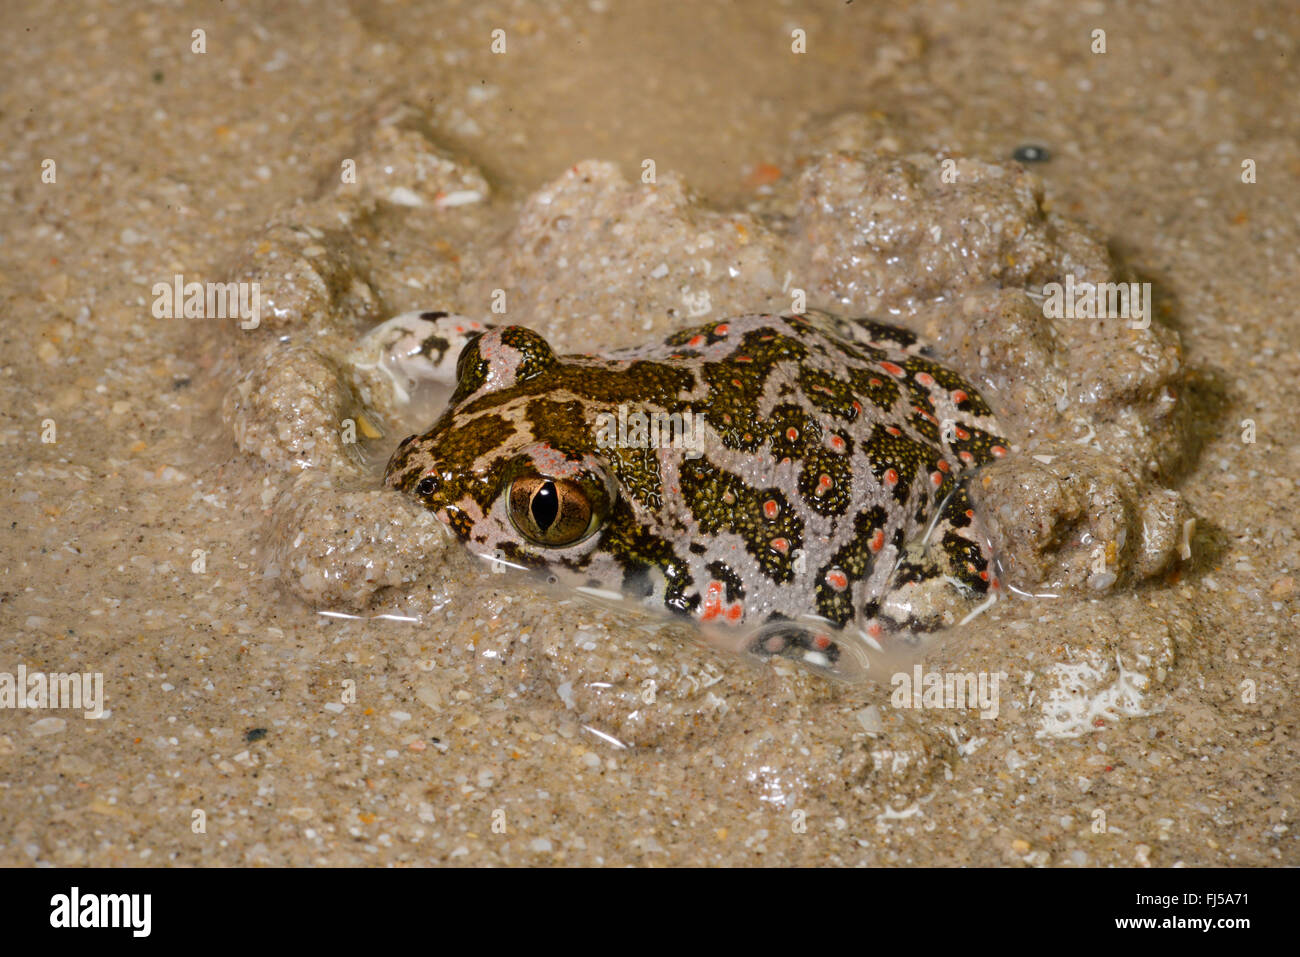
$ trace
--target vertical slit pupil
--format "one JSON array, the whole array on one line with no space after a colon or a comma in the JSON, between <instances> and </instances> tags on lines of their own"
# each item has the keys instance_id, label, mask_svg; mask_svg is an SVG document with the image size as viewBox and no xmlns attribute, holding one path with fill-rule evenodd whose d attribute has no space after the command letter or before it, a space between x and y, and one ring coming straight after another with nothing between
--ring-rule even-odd
<instances>
[{"instance_id":1,"label":"vertical slit pupil","mask_svg":"<svg viewBox=\"0 0 1300 957\"><path fill-rule=\"evenodd\" d=\"M530 508L534 522L539 530L546 532L554 522L558 515L558 494L553 482L547 481L536 491L530 504Z\"/></svg>"}]
</instances>

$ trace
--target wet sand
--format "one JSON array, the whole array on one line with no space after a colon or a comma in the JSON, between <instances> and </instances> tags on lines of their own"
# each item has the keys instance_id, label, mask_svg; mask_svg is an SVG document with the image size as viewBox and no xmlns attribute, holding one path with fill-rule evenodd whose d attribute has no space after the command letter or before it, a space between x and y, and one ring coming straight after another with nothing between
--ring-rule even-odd
<instances>
[{"instance_id":1,"label":"wet sand","mask_svg":"<svg viewBox=\"0 0 1300 957\"><path fill-rule=\"evenodd\" d=\"M1054 4L912 5L858 3L697 9L693 4L311 5L311 15L271 8L124 11L112 5L34 4L6 13L7 78L0 92L0 335L4 339L0 438L14 464L1 496L10 520L0 551L0 670L102 672L108 715L93 721L71 711L0 709L0 864L671 864L1296 865L1296 759L1298 445L1288 420L1297 398L1300 328L1287 292L1298 270L1296 14L1263 4L1058 10ZM1036 165L1049 206L1089 225L1123 264L1154 285L1160 318L1182 334L1194 438L1172 480L1199 519L1192 558L1163 578L1098 599L1001 603L926 663L928 669L1008 674L1000 716L892 707L889 688L835 685L784 665L758 669L698 647L673 628L649 635L618 615L488 574L456 550L435 548L439 572L423 580L422 622L326 618L267 573L285 507L311 508L313 474L238 451L221 402L249 360L229 320L155 318L152 287L173 278L224 281L284 224L324 211L344 158L383 158L382 121L406 104L422 113L439 145L483 171L494 201L455 217L381 206L345 230L365 245L376 301L356 305L359 322L418 307L486 311L483 302L436 302L440 290L490 290L490 243L513 227L524 199L583 159L612 160L632 180L650 157L720 210L758 204L820 118L850 110L877 119L893 150L937 151L1000 162L1026 142L1048 147L1052 159ZM633 311L567 329L604 347L635 344L647 334ZM1044 707L1046 688L1065 689L1058 723ZM1092 30L1106 30L1107 52L1091 53ZM791 53L793 30L806 31L807 53ZM506 52L492 53L492 30L505 30ZM1242 161L1253 159L1257 182L1242 183ZM359 479L348 494L380 495ZM190 52L199 27L208 52Z\"/></svg>"}]
</instances>

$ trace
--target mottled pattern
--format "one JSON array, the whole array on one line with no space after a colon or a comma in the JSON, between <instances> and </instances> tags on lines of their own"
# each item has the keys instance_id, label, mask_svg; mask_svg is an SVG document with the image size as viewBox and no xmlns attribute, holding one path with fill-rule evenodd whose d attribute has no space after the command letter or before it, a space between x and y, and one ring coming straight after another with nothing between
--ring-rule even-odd
<instances>
[{"instance_id":1,"label":"mottled pattern","mask_svg":"<svg viewBox=\"0 0 1300 957\"><path fill-rule=\"evenodd\" d=\"M386 482L430 508L476 550L519 565L544 568L574 584L617 593L707 622L747 626L759 651L796 653L815 664L833 665L842 650L844 629L873 646L886 633L907 635L951 625L996 588L985 543L966 496L962 473L1006 452L989 408L971 384L926 356L913 333L867 320L759 315L712 322L675 333L663 343L596 356L556 356L541 335L520 326L483 327L458 317L427 313L397 317L410 349L429 357L428 375L451 377L452 350L461 343L450 405L429 431L405 439L389 462ZM636 413L696 423L700 444L647 443L631 417ZM633 423L621 433L600 433L601 414Z\"/></svg>"}]
</instances>

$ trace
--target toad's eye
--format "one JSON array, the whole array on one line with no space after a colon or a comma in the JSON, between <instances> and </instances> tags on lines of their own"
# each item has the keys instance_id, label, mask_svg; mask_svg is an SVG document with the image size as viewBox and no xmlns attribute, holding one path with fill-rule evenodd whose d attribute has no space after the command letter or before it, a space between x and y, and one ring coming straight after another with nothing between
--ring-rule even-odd
<instances>
[{"instance_id":1,"label":"toad's eye","mask_svg":"<svg viewBox=\"0 0 1300 957\"><path fill-rule=\"evenodd\" d=\"M511 522L519 533L532 544L555 548L573 545L588 537L599 525L600 518L587 493L579 483L563 479L553 479L542 476L517 477L511 484L507 494L507 510Z\"/></svg>"}]
</instances>

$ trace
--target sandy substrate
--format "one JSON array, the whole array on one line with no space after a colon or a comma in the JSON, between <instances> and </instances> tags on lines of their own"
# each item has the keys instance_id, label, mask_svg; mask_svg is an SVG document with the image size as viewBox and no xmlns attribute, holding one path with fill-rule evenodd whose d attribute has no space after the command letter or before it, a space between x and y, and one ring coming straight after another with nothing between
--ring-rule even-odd
<instances>
[{"instance_id":1,"label":"sandy substrate","mask_svg":"<svg viewBox=\"0 0 1300 957\"><path fill-rule=\"evenodd\" d=\"M6 529L0 554L0 671L102 673L107 715L92 721L71 710L0 709L0 864L779 864L1296 865L1297 441L1289 423L1300 365L1300 327L1288 294L1298 269L1296 16L1264 4L1059 10L1053 4L869 4L703 8L693 4L325 4L124 11L112 5L38 4L6 13L7 79L0 93L0 293ZM1121 492L1104 501L1081 495L1049 460L1030 485L1044 506L1121 541L1113 576L1081 557L1023 546L1020 565L1068 587L1063 598L1001 602L924 662L930 672L1004 674L998 710L896 707L889 687L836 685L784 664L759 668L698 646L681 627L646 631L619 614L487 572L379 482L379 468L405 426L347 359L364 329L407 308L440 308L488 319L494 289L508 289L510 314L567 350L633 345L708 307L714 317L785 306L788 269L808 280L810 304L911 322L971 368L997 335L996 369L1025 452L1074 437L1055 390L1072 382L1099 451L1066 454L1067 466ZM1105 247L1061 236L1004 247L985 238L969 260L998 268L967 277L921 234L914 261L871 260L903 227L864 221L851 203L861 166L828 167L827 155L956 157L971 176L1028 142L1048 147L1035 214L1082 223ZM1157 324L1132 366L1115 330L1077 330L1036 353L1003 289L1039 281L1034 256L1053 269L1100 262L1154 286ZM255 331L228 319L155 317L153 286L185 281L260 280L271 304ZM1143 531L1183 525L1166 486L1199 518L1184 561L1168 534L1143 553ZM646 158L654 159L661 205L650 227L631 213ZM930 212L940 236L975 217L979 190ZM334 425L358 420L355 446ZM1177 386L1178 420L1160 403ZM1026 491L990 490L1024 506Z\"/></svg>"}]
</instances>

